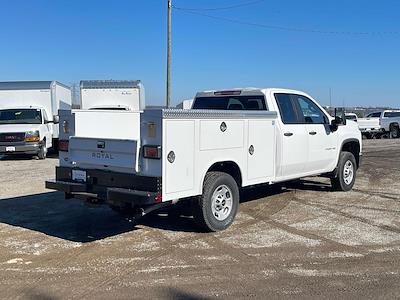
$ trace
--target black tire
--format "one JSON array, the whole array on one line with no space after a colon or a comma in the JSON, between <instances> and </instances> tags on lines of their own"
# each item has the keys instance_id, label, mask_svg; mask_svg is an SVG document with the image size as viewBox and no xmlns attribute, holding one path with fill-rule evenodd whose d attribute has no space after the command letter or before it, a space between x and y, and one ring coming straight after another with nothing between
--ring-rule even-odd
<instances>
[{"instance_id":1,"label":"black tire","mask_svg":"<svg viewBox=\"0 0 400 300\"><path fill-rule=\"evenodd\" d=\"M390 127L390 138L392 139L399 138L400 136L400 129L398 124L391 124Z\"/></svg>"},{"instance_id":2,"label":"black tire","mask_svg":"<svg viewBox=\"0 0 400 300\"><path fill-rule=\"evenodd\" d=\"M46 159L47 155L47 149L45 140L41 146L40 146L39 150L38 155L37 155L40 160L42 160Z\"/></svg>"},{"instance_id":3,"label":"black tire","mask_svg":"<svg viewBox=\"0 0 400 300\"><path fill-rule=\"evenodd\" d=\"M221 172L210 172L206 174L203 186L203 194L193 200L193 214L195 223L199 226L201 230L208 232L213 232L225 230L227 228L232 224L237 213L239 205L239 197L240 199L239 189L237 184L233 177L228 174ZM225 203L218 207L223 211L220 216L218 211L214 216L212 207L213 203L213 194L218 192L227 187L227 192L224 194L229 196L231 208L226 211L227 215L225 219L221 220L218 219L219 216L223 217L224 212L229 205L224 207ZM214 209L218 209L215 206Z\"/></svg>"},{"instance_id":4,"label":"black tire","mask_svg":"<svg viewBox=\"0 0 400 300\"><path fill-rule=\"evenodd\" d=\"M355 182L356 176L357 167L356 160L353 154L349 152L343 151L340 154L339 161L337 167L337 177L331 178L331 182L333 190L338 191L346 191L344 192L350 191L353 187ZM349 177L345 176L345 168L351 165L352 167L352 177L350 182ZM346 170L347 174L348 174L348 169Z\"/></svg>"}]
</instances>

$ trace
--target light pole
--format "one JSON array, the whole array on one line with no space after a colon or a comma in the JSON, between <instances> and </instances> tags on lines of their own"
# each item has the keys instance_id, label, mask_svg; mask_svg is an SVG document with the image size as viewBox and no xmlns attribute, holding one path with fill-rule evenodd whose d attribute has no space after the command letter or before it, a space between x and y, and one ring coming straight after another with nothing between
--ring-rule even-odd
<instances>
[{"instance_id":1,"label":"light pole","mask_svg":"<svg viewBox=\"0 0 400 300\"><path fill-rule=\"evenodd\" d=\"M167 64L166 95L166 106L169 108L171 104L171 18L172 0L167 0L167 11L168 9L167 16Z\"/></svg>"}]
</instances>

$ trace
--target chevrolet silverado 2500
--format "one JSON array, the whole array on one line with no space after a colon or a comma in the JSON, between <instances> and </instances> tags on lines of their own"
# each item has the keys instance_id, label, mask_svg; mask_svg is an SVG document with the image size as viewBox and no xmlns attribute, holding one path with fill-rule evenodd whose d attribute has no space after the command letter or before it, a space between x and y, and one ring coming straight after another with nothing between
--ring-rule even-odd
<instances>
[{"instance_id":1,"label":"chevrolet silverado 2500","mask_svg":"<svg viewBox=\"0 0 400 300\"><path fill-rule=\"evenodd\" d=\"M310 96L300 91L281 89L261 89L249 88L244 89L199 92L196 96L191 109L147 109L137 115L133 112L77 111L61 113L63 147L64 153L56 170L56 180L46 182L47 188L63 191L67 198L77 196L84 197L90 201L104 201L114 208L123 209L135 209L142 215L154 210L182 201L190 201L195 222L205 231L217 231L225 229L233 222L239 206L239 188L261 184L272 184L304 177L320 175L330 177L334 190L349 191L353 187L362 156L362 138L356 122L346 122L344 111L332 117ZM85 128L88 114L92 115L90 128Z\"/></svg>"}]
</instances>

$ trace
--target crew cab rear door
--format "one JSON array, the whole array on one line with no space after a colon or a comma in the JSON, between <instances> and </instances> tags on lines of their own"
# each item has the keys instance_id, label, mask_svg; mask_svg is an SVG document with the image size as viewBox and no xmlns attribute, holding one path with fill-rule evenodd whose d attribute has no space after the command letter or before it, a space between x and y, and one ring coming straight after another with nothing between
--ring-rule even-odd
<instances>
[{"instance_id":1,"label":"crew cab rear door","mask_svg":"<svg viewBox=\"0 0 400 300\"><path fill-rule=\"evenodd\" d=\"M295 178L304 173L308 158L308 136L305 124L303 123L293 102L290 94L281 93L274 94L279 109L280 121L280 130L277 140L280 146L281 154L279 168L277 171L277 176L288 178Z\"/></svg>"}]
</instances>

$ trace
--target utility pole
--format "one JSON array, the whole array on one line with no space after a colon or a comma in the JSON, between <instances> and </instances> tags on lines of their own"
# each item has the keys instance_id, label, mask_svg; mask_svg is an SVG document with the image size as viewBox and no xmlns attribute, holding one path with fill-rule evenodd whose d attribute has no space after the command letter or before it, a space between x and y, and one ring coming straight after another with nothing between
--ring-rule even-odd
<instances>
[{"instance_id":1,"label":"utility pole","mask_svg":"<svg viewBox=\"0 0 400 300\"><path fill-rule=\"evenodd\" d=\"M332 104L332 91L330 87L329 89L329 105L331 108Z\"/></svg>"},{"instance_id":2,"label":"utility pole","mask_svg":"<svg viewBox=\"0 0 400 300\"><path fill-rule=\"evenodd\" d=\"M166 97L166 106L169 108L171 104L171 18L172 0L167 0L167 52L167 68Z\"/></svg>"}]
</instances>

